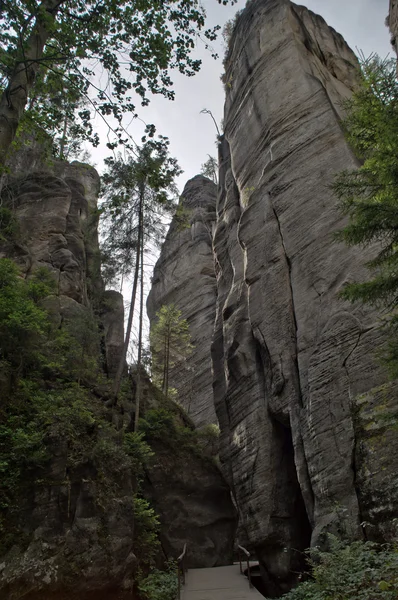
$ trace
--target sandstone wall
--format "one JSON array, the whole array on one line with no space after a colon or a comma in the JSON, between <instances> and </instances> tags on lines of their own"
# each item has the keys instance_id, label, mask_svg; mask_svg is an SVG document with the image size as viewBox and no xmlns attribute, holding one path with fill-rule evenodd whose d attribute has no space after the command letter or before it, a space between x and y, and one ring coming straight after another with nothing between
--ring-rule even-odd
<instances>
[{"instance_id":1,"label":"sandstone wall","mask_svg":"<svg viewBox=\"0 0 398 600\"><path fill-rule=\"evenodd\" d=\"M12 174L3 182L2 195L4 204L11 208L18 224L18 237L12 241L0 240L0 257L14 258L25 277L29 277L38 267L46 267L53 276L55 283L55 295L47 302L55 319L58 314L59 321L82 319L93 309L104 316L104 348L110 376L115 372L123 343L124 330L123 297L116 292L105 292L100 271L101 264L98 239L98 198L100 181L98 173L91 166L76 162L70 163L45 158L40 147L32 143L14 156L10 169Z\"/></svg>"},{"instance_id":2,"label":"sandstone wall","mask_svg":"<svg viewBox=\"0 0 398 600\"><path fill-rule=\"evenodd\" d=\"M352 402L384 382L387 376L377 364L373 351L381 342L378 312L341 301L337 296L347 281L367 278L366 262L373 256L374 249L348 248L333 241L333 233L344 225L330 186L336 172L358 165L341 129L342 101L351 93L357 77L357 59L344 41L321 17L286 0L252 0L240 17L232 37L226 63L225 137L220 145L220 186L214 242L217 277L217 310L214 341L212 347L216 412L221 426L221 459L238 503L241 521L249 542L256 548L269 593L277 595L292 585L301 562L297 550L322 541L327 530L353 537L364 536L362 521L370 519L369 536L387 531L391 518L391 502L380 505L377 512L365 507L362 491L372 472L359 465ZM377 493L391 495L392 457L388 468L378 474ZM396 403L397 391L394 385L390 401Z\"/></svg>"},{"instance_id":3,"label":"sandstone wall","mask_svg":"<svg viewBox=\"0 0 398 600\"><path fill-rule=\"evenodd\" d=\"M178 400L198 427L217 421L214 409L210 350L215 312L216 296L216 286L212 245L212 238L215 221L216 195L216 185L205 177L199 175L189 181L186 185L181 198L180 205L181 210L173 220L154 270L152 285L147 304L148 315L151 323L155 321L157 312L162 305L174 303L181 311L182 317L188 321L193 351L187 359L178 363L170 370L170 386L177 390Z\"/></svg>"}]
</instances>

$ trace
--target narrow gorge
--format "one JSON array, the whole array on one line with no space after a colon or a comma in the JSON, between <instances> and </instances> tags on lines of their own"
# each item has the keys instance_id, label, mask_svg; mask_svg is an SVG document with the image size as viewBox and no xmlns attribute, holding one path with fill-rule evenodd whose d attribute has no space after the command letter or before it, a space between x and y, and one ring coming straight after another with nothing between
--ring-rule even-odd
<instances>
[{"instance_id":1,"label":"narrow gorge","mask_svg":"<svg viewBox=\"0 0 398 600\"><path fill-rule=\"evenodd\" d=\"M387 424L397 411L397 385L390 381L374 353L384 338L378 310L341 300L338 296L346 283L367 277L366 263L374 257L377 248L348 248L333 237L345 222L331 187L336 173L359 165L344 136L341 124L345 101L357 84L358 60L341 36L319 16L286 0L253 0L237 19L229 44L224 76L226 95L223 135L219 143L220 169L216 221L209 219L213 232L214 274L209 271L209 245L198 236L198 201L204 214L213 201L212 185L197 178L188 183L181 202L189 210L194 200L189 232L177 233L173 223L157 264L149 305L150 319L163 303L173 301L193 328L195 349L186 366L200 361L211 350L215 412L221 429L220 456L224 473L232 489L239 511L241 541L255 550L269 594L278 596L296 582L306 546L324 544L327 531L353 539L363 538L384 541L396 540L398 485L396 473L396 434ZM171 378L181 397L182 404L195 421L203 409L202 392L213 403L207 386L189 403L181 366ZM211 297L216 297L214 331L209 324ZM202 379L194 370L190 385L194 388ZM203 193L199 199L193 188L200 183ZM200 338L196 337L196 323L201 321Z\"/></svg>"},{"instance_id":2,"label":"narrow gorge","mask_svg":"<svg viewBox=\"0 0 398 600\"><path fill-rule=\"evenodd\" d=\"M381 251L378 243L348 246L335 236L347 223L332 185L340 171L358 169L362 163L347 140L344 123L347 101L359 85L359 61L342 36L315 13L288 0L249 0L230 25L222 78L225 94L222 134L217 136L218 170L217 184L201 173L186 182L153 271L146 307L151 330L156 327L162 307L176 306L189 331L191 347L166 366L169 389L159 385L154 374L155 345L125 361L123 354L128 317L125 271L117 292L104 282L105 253L100 250L107 224L98 225L106 209L104 175L88 164L53 157L50 140L23 133L0 176L0 599L10 600L165 600L176 596L177 558L186 546L188 569L233 565L239 544L249 549L261 575L261 591L269 598L278 598L310 578L305 549L330 549L330 534L348 543L358 540L396 545L398 538L398 386L379 357L388 340L380 307L341 298L347 284L369 279L368 265ZM144 291L144 261L153 252L153 239L143 251L146 231L165 223L162 211L145 214L141 200L133 206L128 239L122 249L131 259ZM174 579L168 596L152 595L141 586L153 571ZM165 87L168 78L163 45L155 38L156 64ZM395 50L398 31L398 2L391 0L388 22ZM117 190L112 218L123 210L124 190ZM154 186L164 206L169 199L157 177ZM141 68L135 86L145 106ZM117 394L113 385L119 366L124 376ZM150 125L142 139L157 146ZM129 191L139 196L141 189L135 180ZM115 162L119 150L108 141ZM2 126L0 105L0 161Z\"/></svg>"}]
</instances>

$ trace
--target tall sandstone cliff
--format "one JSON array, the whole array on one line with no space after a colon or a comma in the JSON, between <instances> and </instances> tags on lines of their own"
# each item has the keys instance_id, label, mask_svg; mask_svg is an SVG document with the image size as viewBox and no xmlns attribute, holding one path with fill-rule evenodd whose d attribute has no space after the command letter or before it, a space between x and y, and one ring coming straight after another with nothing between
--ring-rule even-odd
<instances>
[{"instance_id":1,"label":"tall sandstone cliff","mask_svg":"<svg viewBox=\"0 0 398 600\"><path fill-rule=\"evenodd\" d=\"M392 539L398 535L392 519L397 516L398 486L395 455L398 441L392 424L397 420L398 390L376 360L375 353L383 341L379 313L361 305L352 305L338 298L346 282L367 278L366 262L373 257L376 248L349 248L334 241L333 234L345 224L330 186L336 173L358 165L342 131L343 100L350 96L357 79L358 61L342 37L315 14L286 0L252 0L238 18L226 57L224 135L220 143L220 179L213 244L217 284L216 316L212 347L214 404L221 430L221 460L239 509L242 539L257 552L268 595L278 595L292 586L301 567L300 549L325 541L326 531L354 538ZM178 250L174 239L173 259L158 275L157 287L168 284L162 278L179 260L184 262L185 273L180 272L178 280L187 282L203 258ZM190 320L190 306L197 307L200 279L194 289L182 288L185 317ZM160 262L165 264L167 251L163 250ZM203 353L202 345L193 352Z\"/></svg>"},{"instance_id":2,"label":"tall sandstone cliff","mask_svg":"<svg viewBox=\"0 0 398 600\"><path fill-rule=\"evenodd\" d=\"M213 404L211 361L210 350L216 306L216 286L212 240L216 217L216 185L204 176L196 176L186 184L180 202L180 209L172 222L161 252L160 257L155 266L151 289L147 304L148 315L152 324L156 319L156 312L164 305L174 303L181 312L183 319L187 319L194 351L186 360L178 361L169 374L170 386L177 390L178 399L197 427L217 421Z\"/></svg>"},{"instance_id":3,"label":"tall sandstone cliff","mask_svg":"<svg viewBox=\"0 0 398 600\"><path fill-rule=\"evenodd\" d=\"M217 264L218 305L213 352L215 379L215 403L222 430L222 457L237 499L242 522L249 539L256 548L270 586L278 590L296 561L293 549L321 541L326 531L344 532L353 538L365 535L360 523L369 520L371 527L364 532L384 539L394 534L389 522L397 502L397 481L392 457L388 460L387 436L374 443L380 460L365 466L370 431L362 421L362 395L377 396L372 390L386 381L386 374L377 365L374 352L381 342L378 314L362 306L345 303L337 297L346 282L367 277L365 265L375 250L350 249L333 241L333 233L344 224L330 188L335 173L358 164L344 138L340 122L342 103L356 84L357 60L342 38L317 15L286 0L259 0L251 2L237 22L226 63L225 135L220 152L221 169L217 224L214 241ZM382 392L381 413L396 398L396 388L386 386Z\"/></svg>"}]
</instances>

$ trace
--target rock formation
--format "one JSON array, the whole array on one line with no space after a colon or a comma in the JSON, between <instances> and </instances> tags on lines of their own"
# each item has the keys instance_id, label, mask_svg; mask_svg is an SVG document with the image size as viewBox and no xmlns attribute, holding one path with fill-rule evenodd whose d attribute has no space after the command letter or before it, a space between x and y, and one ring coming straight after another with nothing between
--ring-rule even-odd
<instances>
[{"instance_id":1,"label":"rock formation","mask_svg":"<svg viewBox=\"0 0 398 600\"><path fill-rule=\"evenodd\" d=\"M391 43L396 53L397 52L398 44L398 0L390 0L389 16L387 20L392 37L391 39Z\"/></svg>"},{"instance_id":2,"label":"rock formation","mask_svg":"<svg viewBox=\"0 0 398 600\"><path fill-rule=\"evenodd\" d=\"M210 458L176 448L171 452L166 440L150 444L156 455L156 460L151 468L147 470L146 480L144 484L145 496L149 499L159 515L161 524L161 538L162 547L167 556L178 557L187 542L187 568L200 568L226 565L232 563L232 553L237 522L237 515L231 499L230 489L226 481L221 478L219 469Z\"/></svg>"},{"instance_id":3,"label":"rock formation","mask_svg":"<svg viewBox=\"0 0 398 600\"><path fill-rule=\"evenodd\" d=\"M113 373L121 352L124 337L123 324L123 297L116 292L105 292L100 273L100 259L98 239L98 216L97 207L100 179L94 168L84 164L45 159L41 147L33 144L16 154L10 167L12 174L3 187L3 203L11 208L18 224L18 240L0 243L0 257L12 257L27 278L39 267L46 267L52 275L56 283L55 296L51 298L51 312L61 320L76 319L78 314L83 318L91 308L104 312L105 328L105 357L109 363L109 374Z\"/></svg>"},{"instance_id":4,"label":"rock formation","mask_svg":"<svg viewBox=\"0 0 398 600\"><path fill-rule=\"evenodd\" d=\"M186 185L180 201L180 209L172 222L154 271L152 285L147 304L148 315L152 324L156 318L156 312L164 305L174 303L181 311L182 317L188 321L191 340L194 347L192 354L184 361L179 362L170 370L170 386L177 390L178 400L197 426L216 422L213 400L210 350L215 313L216 291L212 238L215 221L216 197L216 185L204 176L197 176L189 181Z\"/></svg>"},{"instance_id":5,"label":"rock formation","mask_svg":"<svg viewBox=\"0 0 398 600\"><path fill-rule=\"evenodd\" d=\"M43 381L51 395L51 425L46 433L45 448L47 459L38 467L30 466L22 483L15 474L15 504L4 513L3 497L0 518L0 596L6 600L23 597L27 600L65 600L74 597L85 600L131 597L138 563L146 559L137 552L134 496L137 491L136 475L123 445L123 431L130 431L134 410L133 396L120 399L118 407L109 401L109 388L101 377L82 385L65 380ZM66 324L79 335L80 322L96 311L102 334L102 365L106 374L112 376L117 367L123 340L123 297L117 292L104 290L100 272L97 202L100 178L93 168L79 163L45 162L39 147L28 146L14 157L10 175L3 179L2 200L12 211L18 226L17 235L7 239L0 235L0 258L12 258L20 266L22 275L27 279L40 267L46 268L55 281L55 292L43 301L58 329ZM157 441L154 459L147 473L146 492L161 518L163 559L177 558L187 541L191 565L225 564L230 560L236 524L236 515L229 489L218 467L198 447L174 448L165 441ZM209 202L197 211L192 227L194 239L207 240L196 245L196 251L208 252L211 224L215 209L214 185L200 177L196 183L199 196L201 187L210 190ZM157 406L156 392L145 376L142 404L148 408ZM211 394L210 356L208 347L207 365L209 381L205 382ZM215 310L214 273L211 282L213 294L210 310ZM97 343L94 350L96 360L100 349ZM0 452L4 449L3 436L0 441ZM0 385L4 373L0 368Z\"/></svg>"},{"instance_id":6,"label":"rock formation","mask_svg":"<svg viewBox=\"0 0 398 600\"><path fill-rule=\"evenodd\" d=\"M239 507L241 521L251 544L255 547L270 594L279 594L294 582L293 572L299 570L298 550L323 540L326 531L343 532L351 538L363 536L362 521L369 518L371 529L365 531L371 538L387 532L392 506L398 502L395 469L386 452L384 476L379 469L376 486L370 484L372 468L362 463L371 453L367 441L365 453L358 453L353 407L365 393L376 404L381 394L372 390L385 381L387 376L377 364L373 351L381 342L378 313L358 305L352 306L337 297L346 282L367 277L365 265L375 250L350 249L334 241L333 235L344 223L330 186L336 172L358 165L344 137L340 122L343 101L355 86L358 62L341 36L328 26L322 18L288 0L252 0L237 21L226 60L225 136L220 146L220 187L214 243L217 269L217 313L213 348L215 406L221 429L221 457ZM396 385L385 392L396 407ZM386 498L375 513L375 486L378 496ZM381 435L377 442L382 445L388 440Z\"/></svg>"}]
</instances>

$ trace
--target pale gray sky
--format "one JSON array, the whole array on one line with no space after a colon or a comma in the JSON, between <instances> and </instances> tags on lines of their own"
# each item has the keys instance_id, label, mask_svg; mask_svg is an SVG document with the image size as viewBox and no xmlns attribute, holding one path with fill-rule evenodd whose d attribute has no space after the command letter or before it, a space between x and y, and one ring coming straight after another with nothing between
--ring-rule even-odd
<instances>
[{"instance_id":1,"label":"pale gray sky","mask_svg":"<svg viewBox=\"0 0 398 600\"><path fill-rule=\"evenodd\" d=\"M220 57L216 62L203 47L198 47L198 53L203 60L202 71L191 79L176 73L173 78L175 84L176 100L171 102L159 97L154 98L149 107L140 109L140 116L148 122L156 125L158 132L171 138L171 153L177 157L184 172L179 181L181 189L187 180L199 172L201 165L206 159L208 154L216 155L215 137L216 133L211 117L199 114L202 108L210 108L219 124L222 118L224 99L224 91L220 78L224 51L221 37L216 47ZM366 56L373 52L385 56L392 51L390 46L388 30L385 25L385 19L388 13L389 0L304 0L301 4L323 16L328 23L342 34L353 50L362 50ZM233 16L237 11L245 6L245 0L240 0L233 6L220 6L216 0L203 0L211 25L218 24L222 25ZM94 161L101 169L101 159L109 153L106 149L92 151ZM130 130L136 139L140 138L141 130L137 120Z\"/></svg>"}]
</instances>

